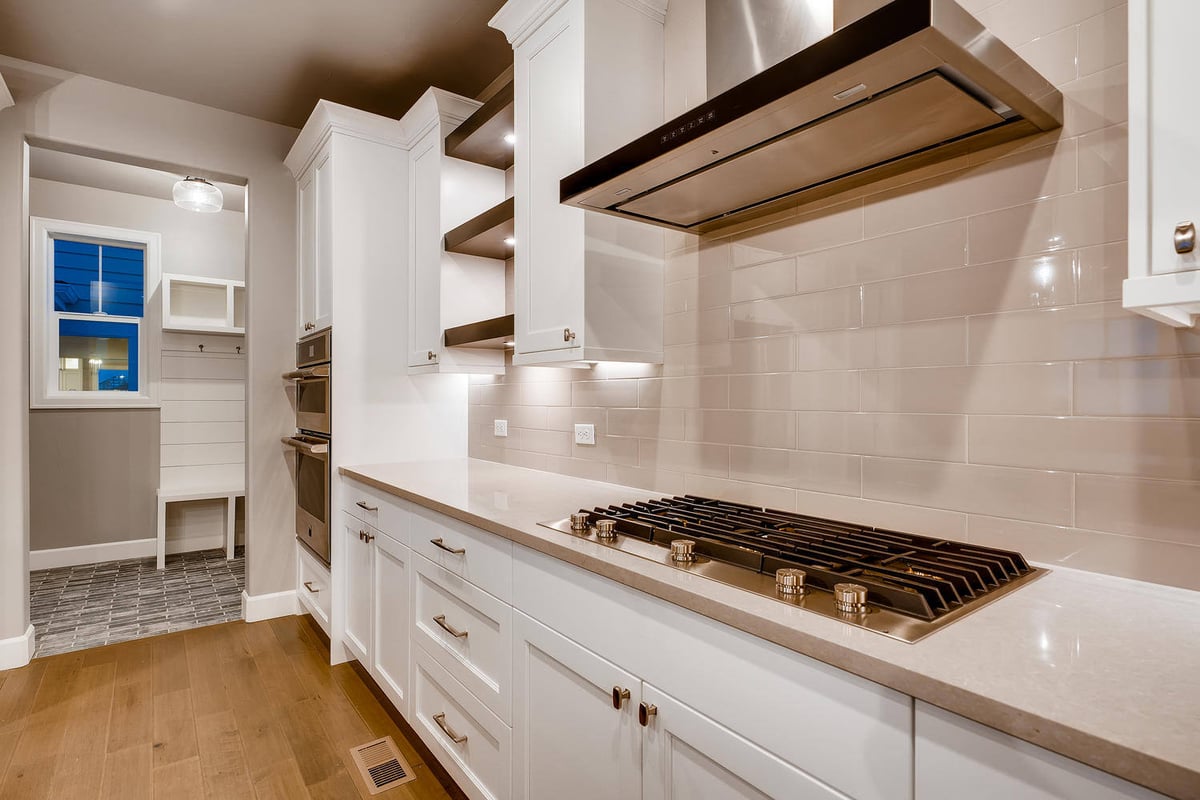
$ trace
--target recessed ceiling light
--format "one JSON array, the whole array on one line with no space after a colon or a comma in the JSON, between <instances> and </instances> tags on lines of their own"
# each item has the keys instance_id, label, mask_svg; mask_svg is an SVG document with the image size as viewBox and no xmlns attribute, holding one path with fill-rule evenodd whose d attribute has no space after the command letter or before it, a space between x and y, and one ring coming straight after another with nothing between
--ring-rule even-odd
<instances>
[{"instance_id":1,"label":"recessed ceiling light","mask_svg":"<svg viewBox=\"0 0 1200 800\"><path fill-rule=\"evenodd\" d=\"M510 247L515 245L515 238L510 236L511 237L505 237L503 241L505 245Z\"/></svg>"},{"instance_id":2,"label":"recessed ceiling light","mask_svg":"<svg viewBox=\"0 0 1200 800\"><path fill-rule=\"evenodd\" d=\"M510 146L514 146L516 140L515 133L511 132L505 134L503 138L504 142Z\"/></svg>"}]
</instances>

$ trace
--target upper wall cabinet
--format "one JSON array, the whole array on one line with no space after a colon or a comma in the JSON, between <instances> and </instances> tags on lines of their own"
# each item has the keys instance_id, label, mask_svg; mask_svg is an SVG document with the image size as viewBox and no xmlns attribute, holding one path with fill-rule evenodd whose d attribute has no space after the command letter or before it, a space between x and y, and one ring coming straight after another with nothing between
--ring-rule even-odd
<instances>
[{"instance_id":1,"label":"upper wall cabinet","mask_svg":"<svg viewBox=\"0 0 1200 800\"><path fill-rule=\"evenodd\" d=\"M1200 316L1200 248L1196 231L1200 219L1200 112L1190 99L1195 94L1194 32L1200 24L1200 4L1187 0L1129 0L1129 276L1124 285L1124 307L1176 327L1192 327Z\"/></svg>"},{"instance_id":2,"label":"upper wall cabinet","mask_svg":"<svg viewBox=\"0 0 1200 800\"><path fill-rule=\"evenodd\" d=\"M495 16L490 25L503 31L514 48L515 212L515 265L514 270L515 364L548 364L603 360L661 362L663 313L663 232L655 228L561 205L559 185L560 179L663 121L664 0L621 2L601 0L510 0Z\"/></svg>"},{"instance_id":3,"label":"upper wall cabinet","mask_svg":"<svg viewBox=\"0 0 1200 800\"><path fill-rule=\"evenodd\" d=\"M505 174L502 169L446 156L446 138L478 109L481 103L431 87L399 122L407 140L411 142L409 182L409 247L408 372L502 373L504 369L503 341L497 348L446 346L443 331L505 315L505 253L447 249L448 233L471 227L471 221L483 218L505 202Z\"/></svg>"},{"instance_id":4,"label":"upper wall cabinet","mask_svg":"<svg viewBox=\"0 0 1200 800\"><path fill-rule=\"evenodd\" d=\"M363 280L373 255L365 251L363 226L377 226L380 231L388 230L383 219L373 220L370 210L381 216L389 206L379 199L405 180L406 148L397 121L323 100L318 103L284 162L298 183L297 303L297 337L332 325L336 283L340 280ZM398 258L397 269L403 268L403 258Z\"/></svg>"}]
</instances>

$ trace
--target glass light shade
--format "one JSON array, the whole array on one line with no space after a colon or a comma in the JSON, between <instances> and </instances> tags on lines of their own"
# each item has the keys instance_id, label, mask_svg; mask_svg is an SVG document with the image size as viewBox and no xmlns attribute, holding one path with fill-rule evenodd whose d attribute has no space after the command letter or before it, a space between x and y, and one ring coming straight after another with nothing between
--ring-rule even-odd
<instances>
[{"instance_id":1,"label":"glass light shade","mask_svg":"<svg viewBox=\"0 0 1200 800\"><path fill-rule=\"evenodd\" d=\"M173 188L173 199L175 204L181 208L204 213L214 213L223 209L223 196L219 188L204 179L189 176L184 179L176 182Z\"/></svg>"}]
</instances>

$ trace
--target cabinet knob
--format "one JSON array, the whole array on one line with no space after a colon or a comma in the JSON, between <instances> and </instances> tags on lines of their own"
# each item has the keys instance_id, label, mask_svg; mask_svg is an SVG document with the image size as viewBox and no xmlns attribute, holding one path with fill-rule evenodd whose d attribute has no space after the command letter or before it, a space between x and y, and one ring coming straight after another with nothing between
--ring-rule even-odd
<instances>
[{"instance_id":1,"label":"cabinet knob","mask_svg":"<svg viewBox=\"0 0 1200 800\"><path fill-rule=\"evenodd\" d=\"M643 727L648 726L650 718L656 716L658 712L656 705L641 702L639 706L638 716L639 722Z\"/></svg>"},{"instance_id":2,"label":"cabinet knob","mask_svg":"<svg viewBox=\"0 0 1200 800\"><path fill-rule=\"evenodd\" d=\"M569 342L575 340L576 336L575 332L568 328L564 328L563 337L565 342Z\"/></svg>"},{"instance_id":3,"label":"cabinet knob","mask_svg":"<svg viewBox=\"0 0 1200 800\"><path fill-rule=\"evenodd\" d=\"M428 351L427 356L427 360L431 361L436 359L436 354L432 351Z\"/></svg>"},{"instance_id":4,"label":"cabinet knob","mask_svg":"<svg viewBox=\"0 0 1200 800\"><path fill-rule=\"evenodd\" d=\"M629 699L631 694L629 689L616 686L612 687L612 702L614 709L620 710L624 701Z\"/></svg>"},{"instance_id":5,"label":"cabinet knob","mask_svg":"<svg viewBox=\"0 0 1200 800\"><path fill-rule=\"evenodd\" d=\"M306 322L304 325L304 330L308 331L309 330L313 330L315 327L315 323L311 322Z\"/></svg>"},{"instance_id":6,"label":"cabinet knob","mask_svg":"<svg viewBox=\"0 0 1200 800\"><path fill-rule=\"evenodd\" d=\"M1179 223L1176 227L1174 234L1174 246L1177 254L1186 254L1194 251L1196 244L1196 228L1194 223L1189 221Z\"/></svg>"},{"instance_id":7,"label":"cabinet knob","mask_svg":"<svg viewBox=\"0 0 1200 800\"><path fill-rule=\"evenodd\" d=\"M374 535L365 530L359 530L359 540L369 544L375 537Z\"/></svg>"}]
</instances>

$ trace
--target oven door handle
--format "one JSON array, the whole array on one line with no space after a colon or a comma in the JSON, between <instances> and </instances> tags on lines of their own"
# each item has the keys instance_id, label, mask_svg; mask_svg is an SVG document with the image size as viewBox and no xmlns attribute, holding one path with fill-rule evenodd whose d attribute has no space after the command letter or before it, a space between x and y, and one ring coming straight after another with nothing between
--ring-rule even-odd
<instances>
[{"instance_id":1,"label":"oven door handle","mask_svg":"<svg viewBox=\"0 0 1200 800\"><path fill-rule=\"evenodd\" d=\"M315 443L296 437L281 437L282 443L313 456L327 456L329 451L329 445L327 442Z\"/></svg>"},{"instance_id":2,"label":"oven door handle","mask_svg":"<svg viewBox=\"0 0 1200 800\"><path fill-rule=\"evenodd\" d=\"M314 377L330 377L330 366L327 364L308 368L300 369L285 373L281 376L285 380L301 380Z\"/></svg>"}]
</instances>

